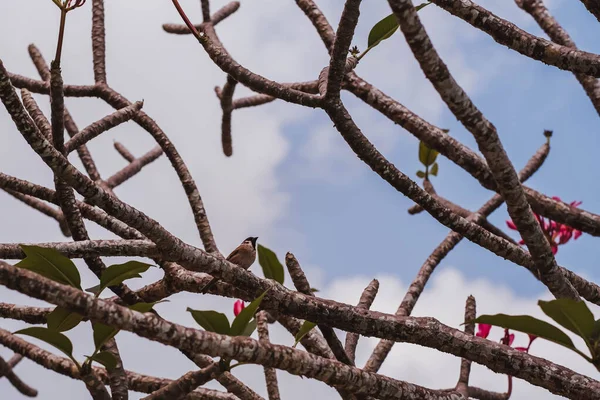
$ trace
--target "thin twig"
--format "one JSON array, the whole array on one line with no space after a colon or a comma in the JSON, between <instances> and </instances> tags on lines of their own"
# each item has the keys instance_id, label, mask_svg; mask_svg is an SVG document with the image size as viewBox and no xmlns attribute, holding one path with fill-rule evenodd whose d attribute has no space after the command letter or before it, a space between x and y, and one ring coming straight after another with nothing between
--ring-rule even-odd
<instances>
[{"instance_id":1,"label":"thin twig","mask_svg":"<svg viewBox=\"0 0 600 400\"><path fill-rule=\"evenodd\" d=\"M269 400L280 400L280 396L277 377L276 370L270 367L264 367L264 372L266 384ZM266 343L270 342L269 338L267 311L259 311L256 316L258 336L259 336L259 342Z\"/></svg>"},{"instance_id":2,"label":"thin twig","mask_svg":"<svg viewBox=\"0 0 600 400\"><path fill-rule=\"evenodd\" d=\"M373 279L363 291L356 309L370 309L371 306L377 294L379 287L379 282L377 279ZM358 345L359 335L355 333L347 333L345 341L345 351L350 359L355 363L355 358L357 343Z\"/></svg>"},{"instance_id":3,"label":"thin twig","mask_svg":"<svg viewBox=\"0 0 600 400\"><path fill-rule=\"evenodd\" d=\"M0 356L0 377L6 377L11 384L23 395L29 397L37 397L38 391L24 383L14 372L9 364Z\"/></svg>"},{"instance_id":4,"label":"thin twig","mask_svg":"<svg viewBox=\"0 0 600 400\"><path fill-rule=\"evenodd\" d=\"M285 262L295 287L299 292L309 296L314 297L314 293L312 291L309 283L298 261L292 253L288 252L285 258ZM339 339L331 327L320 323L318 326L336 358L336 359L345 364L353 366L354 364L353 360L349 357Z\"/></svg>"},{"instance_id":5,"label":"thin twig","mask_svg":"<svg viewBox=\"0 0 600 400\"><path fill-rule=\"evenodd\" d=\"M463 358L461 362L459 377L455 390L461 394L466 398L468 398L469 392L469 380L471 368L471 361ZM475 325L472 321L476 318L476 302L474 296L469 296L466 301L464 322L466 322L464 330L466 334L474 335L475 331Z\"/></svg>"}]
</instances>

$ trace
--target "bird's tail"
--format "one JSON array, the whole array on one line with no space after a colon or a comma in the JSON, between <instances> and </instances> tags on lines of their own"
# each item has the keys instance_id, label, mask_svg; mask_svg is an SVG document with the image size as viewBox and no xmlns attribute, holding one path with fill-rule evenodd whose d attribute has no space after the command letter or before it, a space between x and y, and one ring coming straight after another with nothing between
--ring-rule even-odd
<instances>
[{"instance_id":1,"label":"bird's tail","mask_svg":"<svg viewBox=\"0 0 600 400\"><path fill-rule=\"evenodd\" d=\"M204 294L208 292L208 290L214 286L218 280L218 278L214 278L200 290L200 293Z\"/></svg>"}]
</instances>

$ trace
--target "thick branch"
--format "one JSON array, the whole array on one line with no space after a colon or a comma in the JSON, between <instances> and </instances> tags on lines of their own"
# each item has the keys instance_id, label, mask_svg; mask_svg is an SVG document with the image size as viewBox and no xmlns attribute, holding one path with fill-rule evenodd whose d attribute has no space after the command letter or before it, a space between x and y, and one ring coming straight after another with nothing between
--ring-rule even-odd
<instances>
[{"instance_id":1,"label":"thick branch","mask_svg":"<svg viewBox=\"0 0 600 400\"><path fill-rule=\"evenodd\" d=\"M563 46L535 36L528 33L484 8L469 0L430 0L435 4L491 36L495 41L512 49L528 57L558 68L576 73L581 73L600 78L600 55L586 52L567 46Z\"/></svg>"},{"instance_id":2,"label":"thick branch","mask_svg":"<svg viewBox=\"0 0 600 400\"><path fill-rule=\"evenodd\" d=\"M515 0L518 6L530 14L549 37L554 42L564 46L571 47L577 49L576 45L569 35L553 17L545 6L542 0ZM592 103L598 114L600 114L600 84L596 78L580 73L574 73L575 77L581 84Z\"/></svg>"}]
</instances>

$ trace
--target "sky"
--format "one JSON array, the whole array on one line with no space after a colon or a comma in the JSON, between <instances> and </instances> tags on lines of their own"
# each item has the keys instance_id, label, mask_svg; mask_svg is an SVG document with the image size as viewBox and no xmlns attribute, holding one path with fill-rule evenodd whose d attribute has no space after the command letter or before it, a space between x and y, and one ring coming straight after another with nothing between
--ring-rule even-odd
<instances>
[{"instance_id":1,"label":"sky","mask_svg":"<svg viewBox=\"0 0 600 400\"><path fill-rule=\"evenodd\" d=\"M372 309L393 313L420 266L449 231L424 212L414 217L406 213L412 202L385 183L353 154L322 111L279 102L233 112L233 158L223 156L220 141L221 109L212 89L225 83L225 76L209 59L192 37L167 35L160 25L181 20L169 1L133 0L106 3L107 59L108 83L132 101L144 99L144 110L155 119L178 148L199 187L220 249L226 254L247 236L259 236L260 243L276 251L280 258L289 250L295 254L322 296L354 304L371 278L380 278L381 290ZM579 200L592 212L600 209L600 201L589 183L595 182L598 115L572 74L523 57L432 4L419 13L434 44L455 77L490 121L494 123L509 156L519 170L544 141L543 129L554 130L550 157L527 185L566 201ZM242 1L239 11L216 27L221 39L236 60L253 71L282 82L313 80L328 62L326 51L309 21L292 1L265 0L253 3ZM536 300L549 298L547 290L525 270L463 240L440 265L412 315L435 317L452 326L460 326L466 296L474 294L478 302L478 313L539 314ZM432 123L450 130L450 134L476 151L475 140L449 112L418 66L399 31L360 61L357 73ZM38 78L27 52L27 45L35 42L49 62L55 49L59 12L50 0L0 2L0 58L10 71ZM120 197L145 212L188 243L201 245L183 190L164 156L115 191ZM458 375L459 359L415 345L397 344L381 370L392 377L436 388L453 387ZM397 167L416 180L418 140L346 92L342 97L360 128ZM0 192L1 243L65 241L55 222ZM126 369L174 379L194 367L175 350L145 340L142 347L132 334L120 333L118 338ZM5 111L0 111L0 171L52 188L52 174L22 139ZM75 84L93 83L90 35L90 3L68 15L62 66L65 82ZM155 146L150 136L134 123L125 123L88 144L104 178L127 164L111 146L117 139L139 156ZM439 195L475 211L493 195L462 170L440 156L440 174L432 181ZM583 50L600 53L599 24L578 1L546 0L550 10ZM40 391L40 399L58 399L57 384L70 389L66 399L86 398L84 384L46 371L26 359L15 370ZM180 293L157 309L175 322L195 326L185 308L218 309L231 316L233 300ZM599 277L594 267L597 251L591 236L586 235L558 249L557 262L591 279ZM67 98L66 103L80 129L114 110L100 100ZM533 20L511 1L482 0L478 3L535 35L544 36ZM353 44L364 50L370 28L390 12L386 1L364 3ZM596 378L597 373L576 356L538 340L531 352ZM299 399L299 385L326 397L334 392L324 384L279 373L283 399ZM492 390L505 391L507 378L476 365L472 375L473 384ZM246 365L235 372L260 394L266 394L261 368ZM88 354L92 341L88 326L82 325L69 333L78 355ZM517 380L512 399L553 398L547 392ZM336 27L343 3L335 0L317 1L331 23ZM0 287L0 301L22 304L42 304ZM362 338L358 348L358 365L364 364L377 340ZM163 276L157 267L129 285L136 289ZM197 1L181 1L194 22L202 19ZM91 222L87 225L93 239L115 237ZM290 336L273 326L273 341L291 345ZM503 229L507 215L504 206L489 219ZM78 261L84 284L96 285L95 278ZM16 390L0 379L0 392L18 399ZM0 327L15 330L26 324L2 319ZM47 98L36 96L45 113L50 115ZM238 85L235 97L250 94ZM213 11L227 2L212 1ZM12 352L0 348L0 354L7 359ZM525 338L517 336L516 346L526 344ZM491 338L500 339L501 331L495 330ZM81 166L74 152L70 161ZM123 260L107 259L109 265ZM261 274L257 264L250 270Z\"/></svg>"}]
</instances>

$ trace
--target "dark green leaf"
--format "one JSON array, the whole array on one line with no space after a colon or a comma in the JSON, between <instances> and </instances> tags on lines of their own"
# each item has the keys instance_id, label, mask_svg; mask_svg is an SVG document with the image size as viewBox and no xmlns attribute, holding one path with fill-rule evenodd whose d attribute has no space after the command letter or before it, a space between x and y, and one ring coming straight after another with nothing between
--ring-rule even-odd
<instances>
[{"instance_id":1,"label":"dark green leaf","mask_svg":"<svg viewBox=\"0 0 600 400\"><path fill-rule=\"evenodd\" d=\"M169 301L167 300L162 300L158 301L149 303L144 302L140 302L128 307L129 309L140 312L141 313L146 313L152 310L153 306L160 303L167 302Z\"/></svg>"},{"instance_id":2,"label":"dark green leaf","mask_svg":"<svg viewBox=\"0 0 600 400\"><path fill-rule=\"evenodd\" d=\"M427 2L423 3L417 6L415 6L415 10L418 11L422 9L428 5L432 3L430 2Z\"/></svg>"},{"instance_id":3,"label":"dark green leaf","mask_svg":"<svg viewBox=\"0 0 600 400\"><path fill-rule=\"evenodd\" d=\"M93 333L93 337L96 348L98 350L109 340L115 336L119 331L118 329L99 323L92 323Z\"/></svg>"},{"instance_id":4,"label":"dark green leaf","mask_svg":"<svg viewBox=\"0 0 600 400\"><path fill-rule=\"evenodd\" d=\"M76 288L81 289L81 279L78 270L72 261L54 249L46 248L36 246L20 245L27 257L14 266L30 270L54 281L71 286Z\"/></svg>"},{"instance_id":5,"label":"dark green leaf","mask_svg":"<svg viewBox=\"0 0 600 400\"><path fill-rule=\"evenodd\" d=\"M228 319L225 314L210 310L205 311L199 310L194 310L190 308L187 308L187 311L189 311L196 322L207 331L213 332L221 334L230 334L231 328Z\"/></svg>"},{"instance_id":6,"label":"dark green leaf","mask_svg":"<svg viewBox=\"0 0 600 400\"><path fill-rule=\"evenodd\" d=\"M110 265L102 274L100 284L101 290L108 287L117 285L128 279L136 278L140 278L142 273L146 271L152 265L136 261L129 261L123 264Z\"/></svg>"},{"instance_id":7,"label":"dark green leaf","mask_svg":"<svg viewBox=\"0 0 600 400\"><path fill-rule=\"evenodd\" d=\"M98 285L85 289L85 291L93 294L97 296L99 295L101 290L101 286L99 285Z\"/></svg>"},{"instance_id":8,"label":"dark green leaf","mask_svg":"<svg viewBox=\"0 0 600 400\"><path fill-rule=\"evenodd\" d=\"M266 291L263 293L242 310L234 320L231 326L231 336L238 336L243 335L248 325L253 318L262 300L266 294Z\"/></svg>"},{"instance_id":9,"label":"dark green leaf","mask_svg":"<svg viewBox=\"0 0 600 400\"><path fill-rule=\"evenodd\" d=\"M544 313L560 325L576 334L584 339L589 348L590 341L594 328L594 317L592 313L584 302L565 298L548 301L538 301L538 304Z\"/></svg>"},{"instance_id":10,"label":"dark green leaf","mask_svg":"<svg viewBox=\"0 0 600 400\"><path fill-rule=\"evenodd\" d=\"M275 253L269 249L259 244L257 248L258 254L259 264L261 265L265 278L269 279L273 279L283 285L284 279L284 270L283 266L279 261Z\"/></svg>"},{"instance_id":11,"label":"dark green leaf","mask_svg":"<svg viewBox=\"0 0 600 400\"><path fill-rule=\"evenodd\" d=\"M390 15L384 18L374 25L369 34L368 39L368 47L373 47L377 46L380 42L390 37L398 28L398 23L396 18L394 14L390 14Z\"/></svg>"},{"instance_id":12,"label":"dark green leaf","mask_svg":"<svg viewBox=\"0 0 600 400\"><path fill-rule=\"evenodd\" d=\"M57 306L51 313L47 315L47 325L49 329L54 330L60 332L68 331L76 326L82 321L83 317L79 314L70 311L61 307Z\"/></svg>"},{"instance_id":13,"label":"dark green leaf","mask_svg":"<svg viewBox=\"0 0 600 400\"><path fill-rule=\"evenodd\" d=\"M483 315L475 319L473 322L493 325L525 333L534 335L553 342L573 350L577 350L571 340L563 331L548 323L530 316L518 315L520 316L511 316L503 314L497 314L495 315Z\"/></svg>"},{"instance_id":14,"label":"dark green leaf","mask_svg":"<svg viewBox=\"0 0 600 400\"><path fill-rule=\"evenodd\" d=\"M36 338L45 342L53 346L64 353L70 358L73 359L73 346L71 342L68 337L61 333L44 327L29 327L13 333L17 334L21 334L30 336Z\"/></svg>"},{"instance_id":15,"label":"dark green leaf","mask_svg":"<svg viewBox=\"0 0 600 400\"><path fill-rule=\"evenodd\" d=\"M416 171L418 172L416 173L418 177L424 179L426 176L425 172L418 170L420 171Z\"/></svg>"},{"instance_id":16,"label":"dark green leaf","mask_svg":"<svg viewBox=\"0 0 600 400\"><path fill-rule=\"evenodd\" d=\"M600 319L595 321L594 326L591 337L592 341L596 342L600 341Z\"/></svg>"},{"instance_id":17,"label":"dark green leaf","mask_svg":"<svg viewBox=\"0 0 600 400\"><path fill-rule=\"evenodd\" d=\"M244 336L248 337L252 335L252 334L255 330L257 326L257 322L256 319L252 319L248 324L240 336Z\"/></svg>"},{"instance_id":18,"label":"dark green leaf","mask_svg":"<svg viewBox=\"0 0 600 400\"><path fill-rule=\"evenodd\" d=\"M368 40L368 48L372 48L378 45L382 41L389 38L395 33L399 26L396 18L394 14L390 14L390 15L384 18L374 25L369 33ZM427 2L414 7L418 11L431 3Z\"/></svg>"},{"instance_id":19,"label":"dark green leaf","mask_svg":"<svg viewBox=\"0 0 600 400\"><path fill-rule=\"evenodd\" d=\"M293 346L294 347L298 346L297 345L302 339L305 335L309 333L317 324L314 323L309 321L305 321L298 332L295 337L295 342Z\"/></svg>"},{"instance_id":20,"label":"dark green leaf","mask_svg":"<svg viewBox=\"0 0 600 400\"><path fill-rule=\"evenodd\" d=\"M313 293L319 292L319 289L315 288L310 288L310 291Z\"/></svg>"},{"instance_id":21,"label":"dark green leaf","mask_svg":"<svg viewBox=\"0 0 600 400\"><path fill-rule=\"evenodd\" d=\"M435 150L429 148L425 143L421 141L419 145L419 159L422 164L426 166L431 166L435 161L439 153Z\"/></svg>"},{"instance_id":22,"label":"dark green leaf","mask_svg":"<svg viewBox=\"0 0 600 400\"><path fill-rule=\"evenodd\" d=\"M113 354L109 352L105 351L103 351L98 353L92 357L90 357L90 359L99 363L102 365L109 371L113 370L117 365L117 360Z\"/></svg>"},{"instance_id":23,"label":"dark green leaf","mask_svg":"<svg viewBox=\"0 0 600 400\"><path fill-rule=\"evenodd\" d=\"M430 170L430 174L434 176L437 176L439 167L438 164L439 163L434 163L431 168Z\"/></svg>"}]
</instances>

